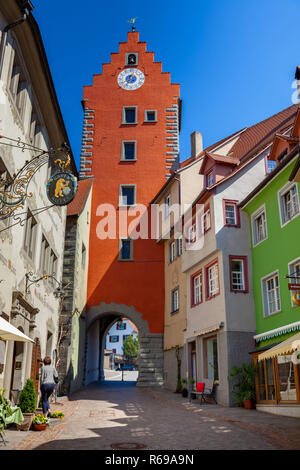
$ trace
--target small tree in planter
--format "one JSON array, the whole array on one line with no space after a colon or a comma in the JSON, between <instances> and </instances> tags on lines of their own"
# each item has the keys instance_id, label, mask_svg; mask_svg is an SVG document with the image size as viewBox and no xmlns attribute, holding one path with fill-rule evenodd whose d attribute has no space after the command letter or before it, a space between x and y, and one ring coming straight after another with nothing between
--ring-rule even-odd
<instances>
[{"instance_id":1,"label":"small tree in planter","mask_svg":"<svg viewBox=\"0 0 300 470\"><path fill-rule=\"evenodd\" d=\"M187 381L184 377L181 381L182 386L181 389L182 397L187 397L188 395L188 391L186 386L187 382Z\"/></svg>"},{"instance_id":2,"label":"small tree in planter","mask_svg":"<svg viewBox=\"0 0 300 470\"><path fill-rule=\"evenodd\" d=\"M255 386L255 377L256 369L255 365L251 363L249 364L243 363L241 368L236 366L232 367L230 375L228 380L236 380L232 387L233 394L236 401L239 406L243 406L246 408L254 408L255 406L256 393Z\"/></svg>"},{"instance_id":3,"label":"small tree in planter","mask_svg":"<svg viewBox=\"0 0 300 470\"><path fill-rule=\"evenodd\" d=\"M18 405L23 413L24 419L22 425L17 425L18 429L28 431L31 426L34 415L35 417L36 403L36 395L34 387L34 383L32 379L28 379L19 397L19 401Z\"/></svg>"},{"instance_id":4,"label":"small tree in planter","mask_svg":"<svg viewBox=\"0 0 300 470\"><path fill-rule=\"evenodd\" d=\"M196 399L196 395L192 392L196 390L195 389L196 380L193 378L190 379L191 391L191 397L192 399Z\"/></svg>"}]
</instances>

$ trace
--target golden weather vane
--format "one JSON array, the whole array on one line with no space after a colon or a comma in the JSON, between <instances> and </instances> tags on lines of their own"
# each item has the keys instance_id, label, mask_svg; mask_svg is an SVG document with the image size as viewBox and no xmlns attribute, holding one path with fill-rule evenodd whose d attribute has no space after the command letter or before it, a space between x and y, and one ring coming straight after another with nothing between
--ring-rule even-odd
<instances>
[{"instance_id":1,"label":"golden weather vane","mask_svg":"<svg viewBox=\"0 0 300 470\"><path fill-rule=\"evenodd\" d=\"M132 18L128 21L131 25L132 23L132 31L135 31L135 22L137 18L136 16L135 18Z\"/></svg>"}]
</instances>

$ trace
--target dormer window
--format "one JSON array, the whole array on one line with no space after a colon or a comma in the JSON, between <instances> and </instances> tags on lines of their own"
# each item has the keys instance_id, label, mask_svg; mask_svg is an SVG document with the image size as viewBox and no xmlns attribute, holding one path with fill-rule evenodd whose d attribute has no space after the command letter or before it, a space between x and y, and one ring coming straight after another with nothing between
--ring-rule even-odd
<instances>
[{"instance_id":1,"label":"dormer window","mask_svg":"<svg viewBox=\"0 0 300 470\"><path fill-rule=\"evenodd\" d=\"M212 169L208 174L207 172L206 179L206 186L209 187L213 185L214 183L214 173Z\"/></svg>"},{"instance_id":2,"label":"dormer window","mask_svg":"<svg viewBox=\"0 0 300 470\"><path fill-rule=\"evenodd\" d=\"M138 53L127 53L126 56L126 65L134 66L138 65Z\"/></svg>"}]
</instances>

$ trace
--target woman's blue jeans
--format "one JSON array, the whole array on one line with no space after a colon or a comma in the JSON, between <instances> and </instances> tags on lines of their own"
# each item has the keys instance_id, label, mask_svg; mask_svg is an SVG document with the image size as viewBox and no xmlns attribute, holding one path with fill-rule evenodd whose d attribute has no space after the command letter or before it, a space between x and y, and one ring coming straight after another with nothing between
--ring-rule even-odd
<instances>
[{"instance_id":1,"label":"woman's blue jeans","mask_svg":"<svg viewBox=\"0 0 300 470\"><path fill-rule=\"evenodd\" d=\"M53 384L49 383L46 383L41 385L42 400L42 404L43 412L45 415L50 408L50 405L48 400L54 389L55 386L54 382Z\"/></svg>"}]
</instances>

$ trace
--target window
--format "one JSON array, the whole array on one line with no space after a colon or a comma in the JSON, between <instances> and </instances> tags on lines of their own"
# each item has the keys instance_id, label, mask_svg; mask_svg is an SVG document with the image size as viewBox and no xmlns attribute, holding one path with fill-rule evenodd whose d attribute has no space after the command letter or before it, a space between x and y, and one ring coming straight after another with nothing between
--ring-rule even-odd
<instances>
[{"instance_id":1,"label":"window","mask_svg":"<svg viewBox=\"0 0 300 470\"><path fill-rule=\"evenodd\" d=\"M167 195L164 200L164 214L165 220L168 216L169 218L170 212L170 202L171 198L170 195Z\"/></svg>"},{"instance_id":2,"label":"window","mask_svg":"<svg viewBox=\"0 0 300 470\"><path fill-rule=\"evenodd\" d=\"M211 227L211 222L210 209L209 207L204 209L204 213L202 217L202 233L206 233Z\"/></svg>"},{"instance_id":3,"label":"window","mask_svg":"<svg viewBox=\"0 0 300 470\"><path fill-rule=\"evenodd\" d=\"M41 125L37 116L36 112L33 109L31 116L29 135L30 143L35 147L39 147L40 145L41 129Z\"/></svg>"},{"instance_id":4,"label":"window","mask_svg":"<svg viewBox=\"0 0 300 470\"><path fill-rule=\"evenodd\" d=\"M266 171L268 175L270 173L276 168L277 164L276 166L276 161L272 160L269 160L267 157L266 160Z\"/></svg>"},{"instance_id":5,"label":"window","mask_svg":"<svg viewBox=\"0 0 300 470\"><path fill-rule=\"evenodd\" d=\"M137 124L137 107L135 106L131 106L133 107L123 107L122 118L122 124Z\"/></svg>"},{"instance_id":6,"label":"window","mask_svg":"<svg viewBox=\"0 0 300 470\"><path fill-rule=\"evenodd\" d=\"M211 171L206 175L206 186L209 187L213 185L214 183L214 173L215 172Z\"/></svg>"},{"instance_id":7,"label":"window","mask_svg":"<svg viewBox=\"0 0 300 470\"><path fill-rule=\"evenodd\" d=\"M133 260L133 240L129 238L127 239L120 239L119 254L119 260L125 260L123 261Z\"/></svg>"},{"instance_id":8,"label":"window","mask_svg":"<svg viewBox=\"0 0 300 470\"><path fill-rule=\"evenodd\" d=\"M122 154L121 159L124 160L136 160L136 141L123 141L122 144Z\"/></svg>"},{"instance_id":9,"label":"window","mask_svg":"<svg viewBox=\"0 0 300 470\"><path fill-rule=\"evenodd\" d=\"M266 215L265 206L263 206L251 216L252 222L253 247L254 246L258 244L267 238L267 232Z\"/></svg>"},{"instance_id":10,"label":"window","mask_svg":"<svg viewBox=\"0 0 300 470\"><path fill-rule=\"evenodd\" d=\"M126 53L126 56L125 65L138 65L138 53L134 53L130 52L132 53Z\"/></svg>"},{"instance_id":11,"label":"window","mask_svg":"<svg viewBox=\"0 0 300 470\"><path fill-rule=\"evenodd\" d=\"M194 243L196 240L196 223L194 223L188 228L188 232L187 241L189 243Z\"/></svg>"},{"instance_id":12,"label":"window","mask_svg":"<svg viewBox=\"0 0 300 470\"><path fill-rule=\"evenodd\" d=\"M36 236L37 230L37 223L30 210L28 208L27 214L27 218L25 227L24 248L24 249L27 254L32 260L34 259L35 245Z\"/></svg>"},{"instance_id":13,"label":"window","mask_svg":"<svg viewBox=\"0 0 300 470\"><path fill-rule=\"evenodd\" d=\"M204 365L205 373L204 371L205 378L215 380L219 380L218 361L218 349L217 336L207 338L203 340L204 346Z\"/></svg>"},{"instance_id":14,"label":"window","mask_svg":"<svg viewBox=\"0 0 300 470\"><path fill-rule=\"evenodd\" d=\"M23 112L27 93L27 81L25 77L24 73L21 67L19 58L18 57L16 51L14 51L14 56L11 75L10 78L9 89L16 106L21 118L23 117Z\"/></svg>"},{"instance_id":15,"label":"window","mask_svg":"<svg viewBox=\"0 0 300 470\"><path fill-rule=\"evenodd\" d=\"M123 344L128 338L132 335L123 335Z\"/></svg>"},{"instance_id":16,"label":"window","mask_svg":"<svg viewBox=\"0 0 300 470\"><path fill-rule=\"evenodd\" d=\"M181 255L183 251L183 241L182 236L177 239L177 255L178 257L181 256Z\"/></svg>"},{"instance_id":17,"label":"window","mask_svg":"<svg viewBox=\"0 0 300 470\"><path fill-rule=\"evenodd\" d=\"M195 306L201 303L202 303L202 271L195 273L191 278L191 306Z\"/></svg>"},{"instance_id":18,"label":"window","mask_svg":"<svg viewBox=\"0 0 300 470\"><path fill-rule=\"evenodd\" d=\"M238 201L227 200L223 200L224 223L225 226L232 226L239 227L240 225L239 213L238 206L237 208Z\"/></svg>"},{"instance_id":19,"label":"window","mask_svg":"<svg viewBox=\"0 0 300 470\"><path fill-rule=\"evenodd\" d=\"M120 321L118 322L117 323L117 330L126 330L127 325L126 324L125 322Z\"/></svg>"},{"instance_id":20,"label":"window","mask_svg":"<svg viewBox=\"0 0 300 470\"><path fill-rule=\"evenodd\" d=\"M279 192L279 205L281 220L281 225L285 224L294 218L300 213L299 208L299 200L297 187L296 183L291 185L288 185Z\"/></svg>"},{"instance_id":21,"label":"window","mask_svg":"<svg viewBox=\"0 0 300 470\"><path fill-rule=\"evenodd\" d=\"M136 201L136 186L134 185L120 185L119 204L121 206L128 206L135 205Z\"/></svg>"},{"instance_id":22,"label":"window","mask_svg":"<svg viewBox=\"0 0 300 470\"><path fill-rule=\"evenodd\" d=\"M206 281L206 299L209 299L219 294L219 273L218 264L217 260L215 260L205 267Z\"/></svg>"},{"instance_id":23,"label":"window","mask_svg":"<svg viewBox=\"0 0 300 470\"><path fill-rule=\"evenodd\" d=\"M247 257L235 256L229 256L230 276L230 288L232 292L248 292L248 285L247 262Z\"/></svg>"},{"instance_id":24,"label":"window","mask_svg":"<svg viewBox=\"0 0 300 470\"><path fill-rule=\"evenodd\" d=\"M290 280L289 278L289 282L295 284L299 284L299 291L300 289L300 258L298 258L298 259L288 264L290 265L288 265ZM296 291L291 291L291 299L295 292ZM300 294L297 294L296 296L300 301ZM297 305L295 304L292 299L292 305L295 306Z\"/></svg>"},{"instance_id":25,"label":"window","mask_svg":"<svg viewBox=\"0 0 300 470\"><path fill-rule=\"evenodd\" d=\"M117 335L111 335L113 336L109 336L109 340L111 343L115 343L119 341L119 336Z\"/></svg>"},{"instance_id":26,"label":"window","mask_svg":"<svg viewBox=\"0 0 300 470\"><path fill-rule=\"evenodd\" d=\"M145 114L144 119L145 122L157 122L157 111L155 110L145 110Z\"/></svg>"},{"instance_id":27,"label":"window","mask_svg":"<svg viewBox=\"0 0 300 470\"><path fill-rule=\"evenodd\" d=\"M83 242L82 244L81 259L82 268L83 267L85 267L86 259L86 248Z\"/></svg>"},{"instance_id":28,"label":"window","mask_svg":"<svg viewBox=\"0 0 300 470\"><path fill-rule=\"evenodd\" d=\"M169 262L171 263L175 260L176 256L176 243L177 242L173 241L169 244Z\"/></svg>"},{"instance_id":29,"label":"window","mask_svg":"<svg viewBox=\"0 0 300 470\"><path fill-rule=\"evenodd\" d=\"M172 290L171 295L171 313L173 313L179 310L179 288L177 287L176 289Z\"/></svg>"},{"instance_id":30,"label":"window","mask_svg":"<svg viewBox=\"0 0 300 470\"><path fill-rule=\"evenodd\" d=\"M264 316L267 317L275 313L280 312L281 308L280 297L279 280L278 273L274 273L267 277L262 280L262 292L263 296Z\"/></svg>"}]
</instances>

